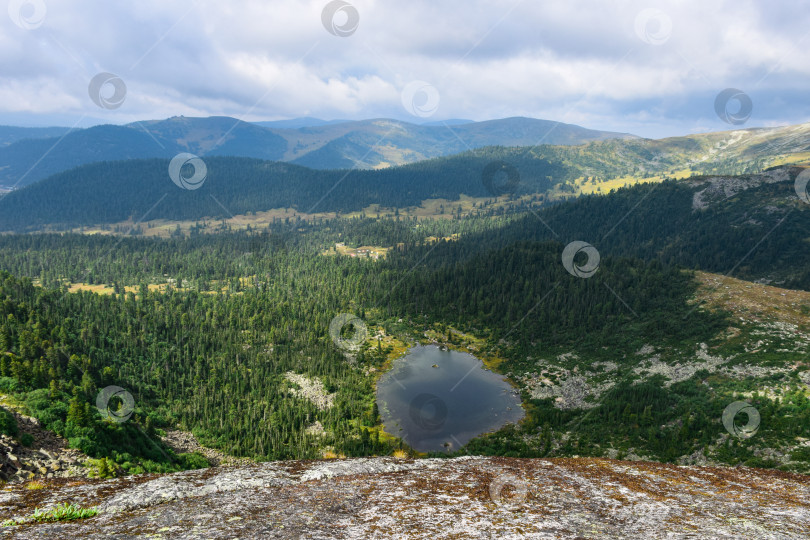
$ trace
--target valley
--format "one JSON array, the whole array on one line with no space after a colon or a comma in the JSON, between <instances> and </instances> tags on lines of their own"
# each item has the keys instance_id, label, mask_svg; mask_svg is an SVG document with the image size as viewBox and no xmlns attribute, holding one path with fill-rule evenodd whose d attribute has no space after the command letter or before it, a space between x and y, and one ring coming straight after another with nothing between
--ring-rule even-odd
<instances>
[{"instance_id":1,"label":"valley","mask_svg":"<svg viewBox=\"0 0 810 540\"><path fill-rule=\"evenodd\" d=\"M121 230L5 235L0 240L4 269L35 283L6 278L4 384L30 412L94 459L111 458L120 471L171 470L190 460L161 444L162 433L179 429L192 432L203 445L232 456L256 459L388 454L424 455L385 430L375 397L377 382L410 345L432 343L473 354L505 377L519 390L526 418L448 452L522 457L597 456L717 465L738 463L806 472L810 438L802 426L807 413L810 298L806 292L806 255L792 239L810 218L808 210L791 202L792 179L803 169L784 168L745 177L696 177L534 206L531 197L461 198L462 211L422 216L407 209L390 214L314 215L302 220L290 212L243 228L207 225L168 235L122 235ZM92 399L96 388L113 382L135 396L136 415L124 425L107 427L83 413L81 421L65 416L72 404ZM572 278L558 261L563 247L556 237L593 238L603 255L598 275L588 281ZM749 440L730 438L719 419L725 405L743 397L752 401L763 416L758 434ZM368 329L363 340L346 349L325 331L339 312L356 314ZM743 256L777 222L782 224L769 249L786 249L779 270L753 253L726 278L737 249ZM611 221L639 203L644 201L611 241L599 241L599 215ZM98 436L128 427L142 454L136 454ZM677 248L691 235L703 236L707 226L715 239L702 250ZM773 210L755 219L761 206L793 210L783 222ZM63 403L61 411L38 401L44 390ZM95 315L82 321L58 314L65 308ZM242 423L212 411L241 409ZM420 206L424 210L457 206L447 199ZM751 227L747 243L727 240L740 234L739 227ZM657 222L661 204L670 208L670 224ZM322 389L319 400L301 397L308 387ZM646 239L634 233L632 245L621 238L630 231L645 231ZM168 221L151 229L176 230L180 223ZM222 386L241 390L229 398L216 390ZM742 281L737 275L779 286ZM242 402L240 392L256 397ZM21 338L34 340L22 349Z\"/></svg>"},{"instance_id":2,"label":"valley","mask_svg":"<svg viewBox=\"0 0 810 540\"><path fill-rule=\"evenodd\" d=\"M483 156L460 155L382 171L315 171L285 164L213 157L207 166L226 175L194 192L165 192L160 160L88 165L13 192L0 201L8 231L0 238L0 391L14 411L4 424L3 442L15 458L0 467L3 481L58 490L57 479L134 478L221 466L226 476L268 460L334 460L351 468L351 458L454 461L472 456L669 463L681 467L747 467L810 475L810 251L806 250L810 208L797 194L797 185L808 169L790 164L740 175L626 175L610 181L582 175L583 166L512 149L488 149ZM510 156L520 165L517 191L491 194L486 169ZM58 448L20 439L32 422L58 442ZM148 204L152 192L159 200L143 217L129 205ZM20 505L8 530L27 527ZM324 201L311 196L335 181ZM570 245L591 251L565 258ZM435 350L421 365L412 354ZM112 171L120 180L104 188ZM595 255L597 269L584 274ZM137 176L139 189L125 189Z\"/></svg>"},{"instance_id":3,"label":"valley","mask_svg":"<svg viewBox=\"0 0 810 540\"><path fill-rule=\"evenodd\" d=\"M9 0L0 23L0 538L372 540L800 539L810 534L810 53L803 43L810 12L793 3L514 1L383 2L347 0L295 2L135 2Z\"/></svg>"}]
</instances>

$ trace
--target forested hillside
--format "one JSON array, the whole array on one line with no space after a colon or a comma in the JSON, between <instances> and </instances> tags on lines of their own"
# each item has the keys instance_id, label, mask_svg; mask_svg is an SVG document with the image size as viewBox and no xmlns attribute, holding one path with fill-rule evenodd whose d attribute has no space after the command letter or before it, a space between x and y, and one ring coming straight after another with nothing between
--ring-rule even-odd
<instances>
[{"instance_id":1,"label":"forested hillside","mask_svg":"<svg viewBox=\"0 0 810 540\"><path fill-rule=\"evenodd\" d=\"M94 162L155 157L170 158L180 152L188 152L209 158L213 156L236 156L290 162L318 169L373 169L407 164L489 146L530 146L542 142L546 144L577 144L604 139L633 137L626 134L594 130L553 121L519 117L452 125L442 122L432 125L420 125L389 119L335 122L270 122L252 123L229 117L216 116L203 118L177 116L168 119L137 122L121 126L103 125L85 129L0 127L0 187L25 186L54 174Z\"/></svg>"},{"instance_id":2,"label":"forested hillside","mask_svg":"<svg viewBox=\"0 0 810 540\"><path fill-rule=\"evenodd\" d=\"M357 212L372 205L391 208L417 207L427 199L458 200L461 196L482 197L534 195L533 202L540 205L584 193L606 193L612 188L671 178L689 179L701 174L758 174L770 164L795 162L806 155L803 135L808 125L708 134L657 141L636 139L598 141L579 146L485 147L450 156L374 171L354 169L357 164L343 158L346 148L326 160L337 159L344 170L314 170L287 163L235 157L205 157L206 172L196 190L184 190L173 184L168 171L171 152L154 152L144 133L132 129L109 126L92 129L108 130L112 142L122 129L131 140L125 153L106 152L103 145L92 146L100 161L59 173L0 198L0 231L64 230L77 227L160 219L181 220L219 219L274 209L293 209L298 212ZM226 139L208 154L260 155L264 158L278 158L277 142L247 137L259 146L251 150L232 148L236 140ZM200 130L193 145L173 146L174 150L201 152L215 143L215 131ZM171 141L185 131L181 119L176 119L160 129ZM264 128L241 123L234 136ZM622 235L622 243L643 249L632 236ZM353 144L356 153L363 153L371 140ZM311 155L335 152L331 143ZM143 160L126 158L161 155L164 159ZM637 213L636 221L646 219L649 213ZM673 209L684 219L683 207ZM31 143L47 144L45 139Z\"/></svg>"},{"instance_id":3,"label":"forested hillside","mask_svg":"<svg viewBox=\"0 0 810 540\"><path fill-rule=\"evenodd\" d=\"M489 241L510 242L525 239L582 239L597 247L600 253L635 257L693 269L702 269L750 280L760 280L789 288L810 289L810 250L806 249L810 218L810 206L797 197L794 180L802 168L778 168L763 174L732 177L700 177L621 189L607 196L586 196L541 210L538 214L545 224L531 214L509 226L489 233Z\"/></svg>"},{"instance_id":4,"label":"forested hillside","mask_svg":"<svg viewBox=\"0 0 810 540\"><path fill-rule=\"evenodd\" d=\"M488 164L500 161L502 150L497 148L447 158L439 158L406 166L378 171L317 171L290 164L243 158L220 157L206 159L207 177L200 188L192 191L182 190L172 183L168 173L169 160L135 160L98 163L73 169L9 194L0 200L0 230L34 230L44 226L65 227L145 219L189 220L221 217L276 208L294 208L301 212L356 212L372 204L393 207L419 205L424 199L439 198L457 199L461 193L485 198L494 196L482 180ZM516 193L544 192L554 184L571 177L573 173L566 168L529 156L517 156L509 163L521 177L515 188Z\"/></svg>"},{"instance_id":5,"label":"forested hillside","mask_svg":"<svg viewBox=\"0 0 810 540\"><path fill-rule=\"evenodd\" d=\"M192 122L182 118L169 119L161 122L139 122L128 126L102 125L85 129L67 130L56 136L16 140L6 146L0 146L0 186L22 187L61 172L89 163L161 157L169 159L180 152L205 153L212 155L244 156L262 159L281 159L288 143L280 136L266 129L230 118L212 117L200 122Z\"/></svg>"},{"instance_id":6,"label":"forested hillside","mask_svg":"<svg viewBox=\"0 0 810 540\"><path fill-rule=\"evenodd\" d=\"M181 457L157 458L144 441L137 456L104 433L125 428L135 439L175 425L194 432L202 441L233 454L267 459L391 453L403 444L382 432L374 395L375 375L410 343L430 335L453 347L474 346L520 387L528 417L520 424L472 441L463 452L519 456L572 455L639 455L673 462L702 457L725 463L743 463L805 470L808 458L795 439L806 435L810 411L801 388L808 329L733 322L723 311L696 308L697 284L683 266L705 268L756 248L759 234L734 235L749 221L764 235L774 224L754 212L764 192L793 210L768 239L778 247L794 242L810 212L787 197L790 175L783 180L756 185L732 198L710 198L707 208L692 208L694 197L708 181L643 186L601 197L584 198L534 213L490 214L435 221L359 218L276 224L268 229L164 240L41 234L0 237L3 270L38 280L45 290L4 275L2 326L5 387L47 424L93 455L106 454L124 469L190 466ZM729 440L719 419L725 406L742 392L768 391L752 395L763 419L757 440ZM108 426L92 406L97 389L113 384L129 390L134 398L135 413L129 423ZM338 313L354 313L369 326L369 339L348 357L328 336L329 323ZM564 246L573 239L587 240L603 252L597 273L588 280L573 276L560 261ZM377 245L392 248L379 260L325 254L337 242L350 246ZM298 376L323 385L326 407L299 395ZM688 250L695 259L679 258L679 242L695 243L694 237L707 245ZM804 263L797 250L793 266L779 271L798 275ZM765 261L750 254L751 272L766 270ZM762 338L770 342L767 353L751 345ZM108 293L67 292L105 286Z\"/></svg>"}]
</instances>

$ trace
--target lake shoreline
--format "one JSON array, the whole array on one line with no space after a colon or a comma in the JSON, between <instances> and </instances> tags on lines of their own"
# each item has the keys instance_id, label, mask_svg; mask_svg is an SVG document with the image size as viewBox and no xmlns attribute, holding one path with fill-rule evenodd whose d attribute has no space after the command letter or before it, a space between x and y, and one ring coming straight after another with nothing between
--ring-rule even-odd
<instances>
[{"instance_id":1,"label":"lake shoreline","mask_svg":"<svg viewBox=\"0 0 810 540\"><path fill-rule=\"evenodd\" d=\"M390 367L377 378L375 394L384 432L390 436L401 438L416 454L455 451L465 446L470 440L499 430L509 424L518 424L527 417L519 391L508 377L491 368L481 359L468 350L459 350L446 344L416 341L406 352L390 362ZM444 448L437 446L437 440L449 438L440 443ZM445 432L445 424L453 429ZM390 433L396 428L397 435Z\"/></svg>"}]
</instances>

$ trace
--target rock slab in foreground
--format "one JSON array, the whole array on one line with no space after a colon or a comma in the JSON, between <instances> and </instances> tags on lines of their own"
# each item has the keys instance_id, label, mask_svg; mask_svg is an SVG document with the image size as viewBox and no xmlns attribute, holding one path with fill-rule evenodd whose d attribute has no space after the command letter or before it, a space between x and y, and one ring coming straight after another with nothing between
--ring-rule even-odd
<instances>
[{"instance_id":1,"label":"rock slab in foreground","mask_svg":"<svg viewBox=\"0 0 810 540\"><path fill-rule=\"evenodd\" d=\"M683 467L665 464L584 458L522 459L470 457L454 459L401 460L378 458L307 462L279 462L98 481L51 480L45 489L31 490L17 484L0 491L0 521L30 515L35 507L49 507L65 502L102 509L97 517L73 522L29 524L0 528L0 537L7 538L361 538L446 539L531 538L805 538L810 537L810 476L747 468Z\"/></svg>"}]
</instances>

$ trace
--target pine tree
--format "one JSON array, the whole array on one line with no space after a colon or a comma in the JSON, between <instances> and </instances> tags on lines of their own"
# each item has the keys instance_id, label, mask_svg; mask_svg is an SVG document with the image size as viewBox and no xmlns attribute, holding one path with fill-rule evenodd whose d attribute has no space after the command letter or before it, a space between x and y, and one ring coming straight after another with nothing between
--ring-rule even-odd
<instances>
[{"instance_id":1,"label":"pine tree","mask_svg":"<svg viewBox=\"0 0 810 540\"><path fill-rule=\"evenodd\" d=\"M73 397L70 401L66 421L77 426L86 426L88 419L85 415L86 412L85 405L79 398L78 393L74 393Z\"/></svg>"}]
</instances>

